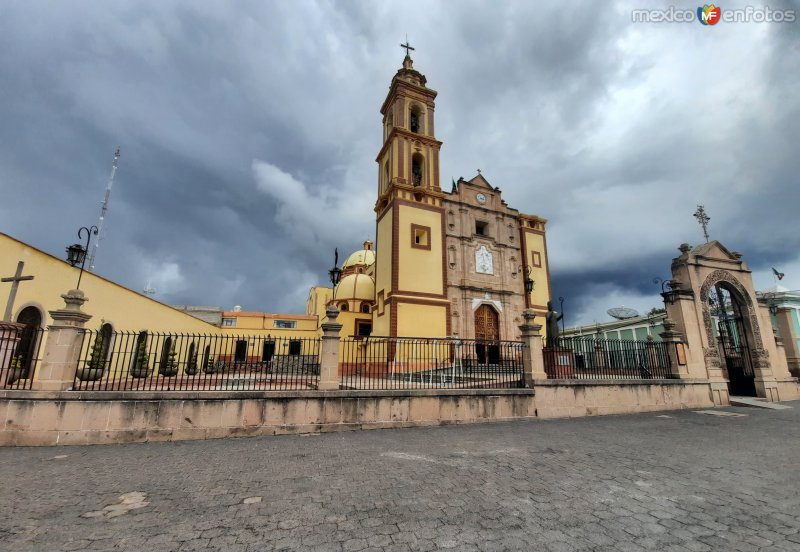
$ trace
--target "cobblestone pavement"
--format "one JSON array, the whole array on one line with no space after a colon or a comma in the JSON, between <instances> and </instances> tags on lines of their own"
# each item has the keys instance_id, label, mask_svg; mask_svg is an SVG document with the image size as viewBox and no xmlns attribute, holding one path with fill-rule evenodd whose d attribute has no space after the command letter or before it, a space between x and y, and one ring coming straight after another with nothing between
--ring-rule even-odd
<instances>
[{"instance_id":1,"label":"cobblestone pavement","mask_svg":"<svg viewBox=\"0 0 800 552\"><path fill-rule=\"evenodd\" d=\"M790 410L723 408L746 416L716 416L686 411L610 417L315 435L108 446L0 449L0 549L5 550L246 550L296 549L323 550L518 550L699 551L800 550L800 402Z\"/></svg>"}]
</instances>

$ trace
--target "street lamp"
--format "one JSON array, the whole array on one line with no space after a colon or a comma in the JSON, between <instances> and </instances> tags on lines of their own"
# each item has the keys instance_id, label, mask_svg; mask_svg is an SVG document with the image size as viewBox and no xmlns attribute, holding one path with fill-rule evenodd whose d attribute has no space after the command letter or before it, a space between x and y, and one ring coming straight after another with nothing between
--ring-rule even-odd
<instances>
[{"instance_id":1,"label":"street lamp","mask_svg":"<svg viewBox=\"0 0 800 552\"><path fill-rule=\"evenodd\" d=\"M563 307L564 302L564 298L565 297L561 296L557 299L559 300L561 317L561 329L562 333L564 332L565 324L564 310Z\"/></svg>"},{"instance_id":2,"label":"street lamp","mask_svg":"<svg viewBox=\"0 0 800 552\"><path fill-rule=\"evenodd\" d=\"M97 235L98 233L98 228L94 225L88 228L86 227L80 227L78 234L80 240L83 236L83 233L86 232L86 242L85 246L78 243L68 246L66 250L67 252L67 261L74 267L80 264L80 270L76 288L79 289L80 284L90 243L92 234Z\"/></svg>"},{"instance_id":3,"label":"street lamp","mask_svg":"<svg viewBox=\"0 0 800 552\"><path fill-rule=\"evenodd\" d=\"M339 283L342 271L338 266L338 248L335 248L335 260L334 267L329 270L329 277L331 282L334 287Z\"/></svg>"},{"instance_id":4,"label":"street lamp","mask_svg":"<svg viewBox=\"0 0 800 552\"><path fill-rule=\"evenodd\" d=\"M526 277L524 281L525 290L528 295L534 291L535 281L531 277L531 273L532 269L531 266L526 266L525 271Z\"/></svg>"}]
</instances>

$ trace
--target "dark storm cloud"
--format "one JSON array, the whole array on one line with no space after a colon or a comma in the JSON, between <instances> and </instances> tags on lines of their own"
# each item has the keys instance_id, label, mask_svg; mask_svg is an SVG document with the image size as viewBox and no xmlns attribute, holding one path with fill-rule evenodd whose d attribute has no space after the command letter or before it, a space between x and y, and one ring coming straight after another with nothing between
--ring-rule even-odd
<instances>
[{"instance_id":1,"label":"dark storm cloud","mask_svg":"<svg viewBox=\"0 0 800 552\"><path fill-rule=\"evenodd\" d=\"M409 33L417 66L437 91L437 137L442 141L442 179L473 176L479 166L512 207L548 218L553 294L566 296L571 324L603 319L605 308L624 302L641 309L660 304L652 276L666 277L678 243L699 241L700 232L691 216L697 202L705 202L712 217L712 235L742 252L759 275L775 264L800 267L795 209L800 199L796 184L800 70L797 25L734 25L707 29L697 24L648 25L631 23L632 2L614 5L512 2L300 2L134 2L6 3L0 21L0 197L0 229L59 256L77 228L95 222L115 145L124 148L96 271L138 290L149 280L163 301L300 312L309 286L324 282L334 246L345 252L374 237L375 156L381 145L380 106L403 54L396 44Z\"/></svg>"}]
</instances>

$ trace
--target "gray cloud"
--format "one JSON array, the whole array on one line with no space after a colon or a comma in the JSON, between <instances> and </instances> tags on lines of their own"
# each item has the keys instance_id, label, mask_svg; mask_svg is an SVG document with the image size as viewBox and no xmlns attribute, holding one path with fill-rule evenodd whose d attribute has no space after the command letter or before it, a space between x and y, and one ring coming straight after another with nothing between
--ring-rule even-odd
<instances>
[{"instance_id":1,"label":"gray cloud","mask_svg":"<svg viewBox=\"0 0 800 552\"><path fill-rule=\"evenodd\" d=\"M379 107L403 55L397 45L407 34L417 49L414 62L437 91L437 137L442 140L442 180L473 175L478 166L512 206L550 219L549 245L554 294L566 296L572 323L604 319L603 301L659 305L652 276L665 276L680 241L699 242L702 236L690 213L703 201L712 216L712 236L741 251L758 275L773 265L800 266L795 209L798 204L800 45L797 24L740 24L705 28L698 24L633 24L630 11L643 5L628 1L611 5L513 2L242 2L146 3L131 2L100 3L6 3L0 23L0 229L59 256L79 226L95 222L115 146L124 148L96 271L138 290L150 279L163 301L300 312L309 285L325 282L334 246L345 252L374 237L375 159L381 140ZM787 272L787 286L800 289L800 276Z\"/></svg>"}]
</instances>

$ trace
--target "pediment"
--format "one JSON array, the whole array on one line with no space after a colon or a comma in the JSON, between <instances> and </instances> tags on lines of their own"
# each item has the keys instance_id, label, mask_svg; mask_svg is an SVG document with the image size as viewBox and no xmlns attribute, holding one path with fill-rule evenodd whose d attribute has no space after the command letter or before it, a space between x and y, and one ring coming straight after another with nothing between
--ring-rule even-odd
<instances>
[{"instance_id":1,"label":"pediment","mask_svg":"<svg viewBox=\"0 0 800 552\"><path fill-rule=\"evenodd\" d=\"M478 174L470 180L468 182L478 187L481 187L491 191L499 191L494 188L485 178L482 174Z\"/></svg>"},{"instance_id":2,"label":"pediment","mask_svg":"<svg viewBox=\"0 0 800 552\"><path fill-rule=\"evenodd\" d=\"M740 261L740 256L732 254L726 247L716 240L712 240L711 242L694 247L691 251L692 255L705 258L732 261Z\"/></svg>"}]
</instances>

